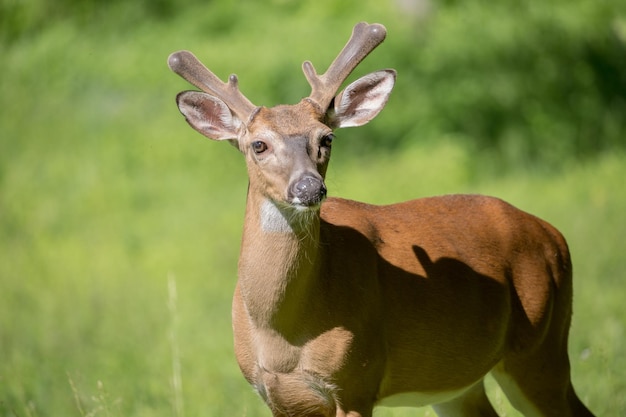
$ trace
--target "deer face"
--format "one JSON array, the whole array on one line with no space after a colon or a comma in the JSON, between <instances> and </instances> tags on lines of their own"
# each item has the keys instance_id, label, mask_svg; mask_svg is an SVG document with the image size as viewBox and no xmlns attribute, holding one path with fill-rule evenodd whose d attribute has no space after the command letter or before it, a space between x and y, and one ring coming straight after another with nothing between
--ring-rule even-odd
<instances>
[{"instance_id":1,"label":"deer face","mask_svg":"<svg viewBox=\"0 0 626 417\"><path fill-rule=\"evenodd\" d=\"M329 159L333 135L332 130L326 125L319 121L313 105L304 100L296 106L279 106L271 109L261 108L257 111L247 128L238 140L239 149L245 155L251 187L263 194L269 199L275 202L292 206L299 209L317 207L327 195L324 179Z\"/></svg>"}]
</instances>

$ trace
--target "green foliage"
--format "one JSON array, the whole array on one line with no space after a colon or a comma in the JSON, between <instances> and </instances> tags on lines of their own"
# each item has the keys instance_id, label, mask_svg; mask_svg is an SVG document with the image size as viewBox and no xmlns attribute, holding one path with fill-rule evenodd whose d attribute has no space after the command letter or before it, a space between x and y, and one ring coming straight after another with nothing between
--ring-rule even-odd
<instances>
[{"instance_id":1,"label":"green foliage","mask_svg":"<svg viewBox=\"0 0 626 417\"><path fill-rule=\"evenodd\" d=\"M367 139L369 145L384 149L420 140L436 140L444 135L500 161L502 166L535 164L559 167L565 155L581 158L625 145L621 135L626 127L626 5L622 2L579 0L575 2L500 2L493 4L478 0L462 2L433 2L426 0L406 0L383 4L372 1L319 2L273 1L201 1L145 0L130 2L93 0L29 1L1 0L0 5L1 26L0 38L10 45L18 44L23 37L39 35L59 24L74 25L82 32L102 28L107 32L133 33L139 21L176 26L203 45L211 38L213 53L238 72L250 69L250 77L265 76L250 89L253 96L257 90L269 104L299 99L308 89L296 67L296 54L284 54L285 50L309 53L317 45L331 45L339 37L338 28L350 27L354 21L364 19L386 21L392 37L371 62L394 66L399 72L398 90L391 104L394 117L378 125ZM313 57L330 59L324 48ZM251 48L251 35L256 46Z\"/></svg>"},{"instance_id":2,"label":"green foliage","mask_svg":"<svg viewBox=\"0 0 626 417\"><path fill-rule=\"evenodd\" d=\"M166 69L166 55L178 49L191 49L222 78L237 71L243 91L257 104L294 103L310 91L298 66L307 58L322 72L346 39L353 24L360 20L385 22L389 32L387 42L361 65L354 77L388 65L399 70L398 85L386 110L369 126L339 132L328 177L330 193L379 203L449 192L479 192L497 195L554 223L570 240L576 271L575 317L571 344L573 372L577 389L599 415L624 415L626 341L624 334L623 275L626 265L620 245L626 226L624 131L625 109L625 7L619 2L580 0L565 2L507 2L347 1L217 1L32 1L0 0L0 51L4 68L0 85L0 333L0 416L122 416L211 415L268 416L268 411L240 375L231 350L229 305L235 279L246 186L245 169L236 150L204 139L187 127L173 104L175 93L190 86ZM174 278L178 287L177 310L168 309L168 277ZM173 389L173 355L180 361L181 387ZM495 387L491 392L503 413L514 413ZM414 412L381 410L379 416L421 415Z\"/></svg>"},{"instance_id":3,"label":"green foliage","mask_svg":"<svg viewBox=\"0 0 626 417\"><path fill-rule=\"evenodd\" d=\"M432 33L424 37L426 43L411 67L416 69L416 79L424 79L426 110L420 119L435 120L435 135L442 131L468 138L481 150L494 148L509 163L519 158L557 164L567 155L578 157L624 145L622 133L626 127L626 22L609 3L581 3L527 2L514 6L506 2L486 7L479 2L469 2L434 19Z\"/></svg>"}]
</instances>

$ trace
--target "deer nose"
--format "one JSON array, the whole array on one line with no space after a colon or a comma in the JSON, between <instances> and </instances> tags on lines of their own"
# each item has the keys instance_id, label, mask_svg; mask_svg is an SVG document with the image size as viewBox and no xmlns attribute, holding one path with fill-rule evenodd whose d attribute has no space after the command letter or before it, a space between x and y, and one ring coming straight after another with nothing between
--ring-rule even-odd
<instances>
[{"instance_id":1,"label":"deer nose","mask_svg":"<svg viewBox=\"0 0 626 417\"><path fill-rule=\"evenodd\" d=\"M326 196L327 190L321 178L310 176L304 176L292 184L289 190L289 199L293 204L309 206L314 206L321 203Z\"/></svg>"}]
</instances>

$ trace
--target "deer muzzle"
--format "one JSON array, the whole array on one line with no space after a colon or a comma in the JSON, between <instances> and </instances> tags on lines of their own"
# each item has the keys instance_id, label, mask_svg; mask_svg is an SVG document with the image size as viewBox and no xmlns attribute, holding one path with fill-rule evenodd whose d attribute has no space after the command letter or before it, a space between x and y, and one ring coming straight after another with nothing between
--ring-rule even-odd
<instances>
[{"instance_id":1,"label":"deer muzzle","mask_svg":"<svg viewBox=\"0 0 626 417\"><path fill-rule=\"evenodd\" d=\"M326 196L327 192L326 186L321 178L315 177L310 175L306 175L292 183L291 187L289 188L288 197L291 203L296 206L313 207L319 205L323 201Z\"/></svg>"}]
</instances>

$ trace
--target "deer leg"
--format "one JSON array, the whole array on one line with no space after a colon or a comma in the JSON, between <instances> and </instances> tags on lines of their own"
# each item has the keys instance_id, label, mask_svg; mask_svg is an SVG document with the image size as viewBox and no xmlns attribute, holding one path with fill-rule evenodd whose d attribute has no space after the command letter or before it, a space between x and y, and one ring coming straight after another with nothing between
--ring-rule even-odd
<instances>
[{"instance_id":1,"label":"deer leg","mask_svg":"<svg viewBox=\"0 0 626 417\"><path fill-rule=\"evenodd\" d=\"M555 301L549 323L542 338L537 345L518 344L504 356L503 360L492 369L492 374L514 407L528 417L588 417L593 415L578 398L571 383L569 358L567 348L568 331L571 319L571 289L564 280L560 280L560 292L555 294Z\"/></svg>"},{"instance_id":2,"label":"deer leg","mask_svg":"<svg viewBox=\"0 0 626 417\"><path fill-rule=\"evenodd\" d=\"M306 417L352 417L351 413L343 414L340 410L336 395L337 387L328 383L322 378L305 371L299 371L288 373L277 373L264 370L260 370L260 381L256 384L258 392L271 409L274 417L284 417L299 416Z\"/></svg>"},{"instance_id":3,"label":"deer leg","mask_svg":"<svg viewBox=\"0 0 626 417\"><path fill-rule=\"evenodd\" d=\"M433 408L439 417L498 417L486 395L484 387L484 381L482 380L459 396L446 402L433 405Z\"/></svg>"},{"instance_id":4,"label":"deer leg","mask_svg":"<svg viewBox=\"0 0 626 417\"><path fill-rule=\"evenodd\" d=\"M560 360L537 358L538 354L533 354L531 358L524 358L506 359L492 370L492 374L513 406L528 417L593 417L593 415L580 400L575 392L570 379L569 368L569 360L566 356Z\"/></svg>"}]
</instances>

